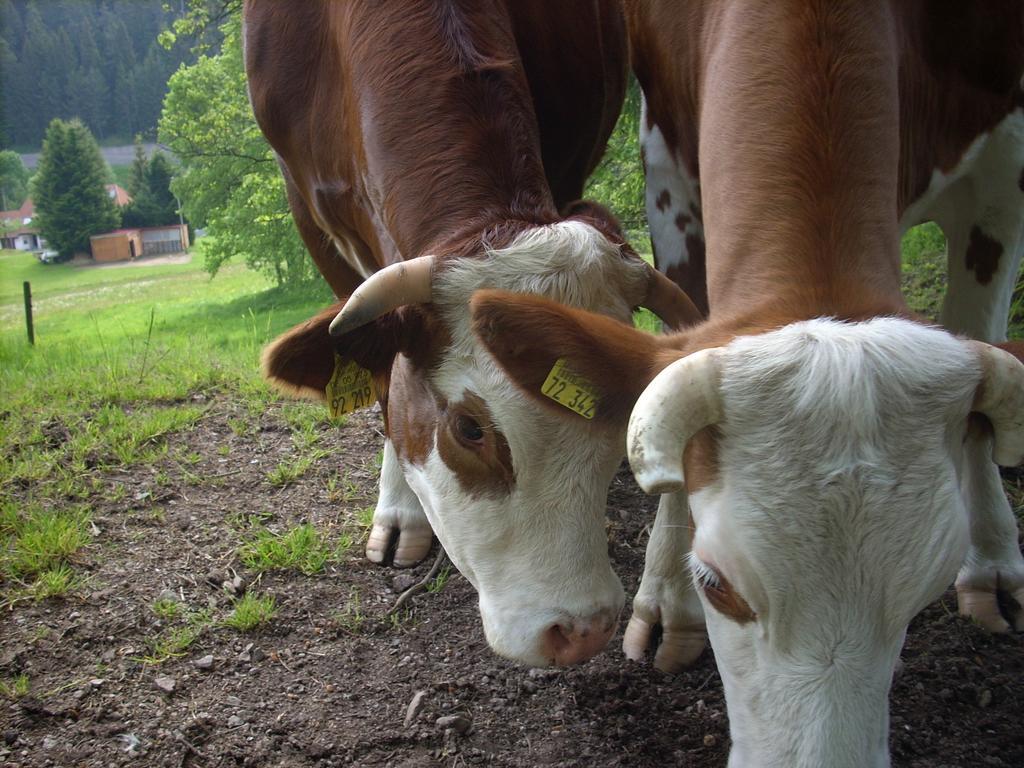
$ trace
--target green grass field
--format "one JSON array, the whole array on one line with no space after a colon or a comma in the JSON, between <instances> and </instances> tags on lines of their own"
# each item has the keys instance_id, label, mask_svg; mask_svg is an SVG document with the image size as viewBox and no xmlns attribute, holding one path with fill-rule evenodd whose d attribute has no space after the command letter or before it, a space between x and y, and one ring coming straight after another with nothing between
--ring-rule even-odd
<instances>
[{"instance_id":1,"label":"green grass field","mask_svg":"<svg viewBox=\"0 0 1024 768\"><path fill-rule=\"evenodd\" d=\"M190 263L123 267L78 267L68 264L42 265L31 254L0 250L0 584L0 602L61 594L75 587L75 553L88 538L91 499L96 492L93 469L147 465L166 452L167 435L190 428L204 413L191 399L196 393L229 392L256 412L272 397L259 376L258 359L263 345L280 332L305 319L332 301L326 286L288 292L271 288L266 278L240 265L227 266L213 280L203 271L199 254ZM22 281L32 284L36 344L27 344L23 312ZM62 440L51 437L56 424L62 432Z\"/></svg>"}]
</instances>

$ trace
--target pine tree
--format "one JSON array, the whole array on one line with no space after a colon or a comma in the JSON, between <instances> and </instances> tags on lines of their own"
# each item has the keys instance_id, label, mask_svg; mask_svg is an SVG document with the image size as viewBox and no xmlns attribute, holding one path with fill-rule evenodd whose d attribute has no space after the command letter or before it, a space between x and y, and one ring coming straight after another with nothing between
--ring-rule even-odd
<instances>
[{"instance_id":1,"label":"pine tree","mask_svg":"<svg viewBox=\"0 0 1024 768\"><path fill-rule=\"evenodd\" d=\"M134 138L134 156L131 168L131 174L127 184L127 190L133 199L139 197L142 193L146 185L146 176L149 163L142 142L142 138L140 134L136 134Z\"/></svg>"},{"instance_id":2,"label":"pine tree","mask_svg":"<svg viewBox=\"0 0 1024 768\"><path fill-rule=\"evenodd\" d=\"M138 227L160 226L178 223L177 202L169 187L173 171L172 166L164 154L157 150L147 164L142 153L143 166L141 182L136 185L132 203L123 210L123 226ZM133 182L136 168L133 164ZM140 159L137 153L136 163ZM137 145L137 152L141 145Z\"/></svg>"},{"instance_id":3,"label":"pine tree","mask_svg":"<svg viewBox=\"0 0 1024 768\"><path fill-rule=\"evenodd\" d=\"M31 187L36 208L36 219L42 234L62 258L68 258L76 252L89 250L89 236L118 227L120 214L104 187L109 173L94 137L80 120L65 122L55 118L50 124L45 137L38 169Z\"/></svg>"}]
</instances>

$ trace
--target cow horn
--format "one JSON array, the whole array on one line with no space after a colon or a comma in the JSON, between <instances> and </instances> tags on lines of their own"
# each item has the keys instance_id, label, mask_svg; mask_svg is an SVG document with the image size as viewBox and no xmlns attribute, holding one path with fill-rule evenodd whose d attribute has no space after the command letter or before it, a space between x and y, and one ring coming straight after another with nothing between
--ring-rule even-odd
<instances>
[{"instance_id":1,"label":"cow horn","mask_svg":"<svg viewBox=\"0 0 1024 768\"><path fill-rule=\"evenodd\" d=\"M630 463L638 484L649 494L675 492L686 488L682 458L684 449L689 439L703 428L718 422L722 415L722 403L719 391L720 367L717 347L699 351L673 362L656 376L644 390L633 409L628 428L627 443Z\"/></svg>"},{"instance_id":2,"label":"cow horn","mask_svg":"<svg viewBox=\"0 0 1024 768\"><path fill-rule=\"evenodd\" d=\"M649 309L665 322L669 328L676 329L696 323L703 319L701 313L687 295L677 284L652 266L649 270L649 279L647 293L641 305Z\"/></svg>"},{"instance_id":3,"label":"cow horn","mask_svg":"<svg viewBox=\"0 0 1024 768\"><path fill-rule=\"evenodd\" d=\"M436 256L428 255L390 265L373 274L354 291L329 326L330 336L337 337L371 322L382 315L404 305L430 302L432 297L432 274Z\"/></svg>"},{"instance_id":4,"label":"cow horn","mask_svg":"<svg viewBox=\"0 0 1024 768\"><path fill-rule=\"evenodd\" d=\"M985 415L992 423L994 434L993 459L999 466L1016 466L1024 460L1024 365L1013 355L999 348L980 342L971 342L979 354L982 371L982 379L976 391L972 409Z\"/></svg>"}]
</instances>

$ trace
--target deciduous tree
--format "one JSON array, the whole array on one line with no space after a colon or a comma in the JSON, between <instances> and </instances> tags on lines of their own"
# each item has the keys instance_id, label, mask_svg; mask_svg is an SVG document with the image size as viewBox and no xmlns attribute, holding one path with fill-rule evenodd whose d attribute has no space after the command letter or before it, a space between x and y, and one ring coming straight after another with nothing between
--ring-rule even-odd
<instances>
[{"instance_id":1,"label":"deciduous tree","mask_svg":"<svg viewBox=\"0 0 1024 768\"><path fill-rule=\"evenodd\" d=\"M186 217L197 227L205 227L212 238L204 249L207 270L214 275L227 260L240 256L252 268L266 272L280 284L312 279L318 275L296 231L287 206L284 184L273 153L258 129L248 100L241 51L239 14L235 11L223 28L224 38L221 54L201 57L195 65L182 68L171 77L159 128L160 137L182 164L171 186L181 201Z\"/></svg>"}]
</instances>

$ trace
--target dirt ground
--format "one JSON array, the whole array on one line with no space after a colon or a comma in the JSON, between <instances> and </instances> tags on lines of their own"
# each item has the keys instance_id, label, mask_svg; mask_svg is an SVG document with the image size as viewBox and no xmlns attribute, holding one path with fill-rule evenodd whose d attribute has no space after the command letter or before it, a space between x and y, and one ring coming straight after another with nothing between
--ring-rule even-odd
<instances>
[{"instance_id":1,"label":"dirt ground","mask_svg":"<svg viewBox=\"0 0 1024 768\"><path fill-rule=\"evenodd\" d=\"M74 266L96 270L129 268L173 264L186 264L191 262L193 254L185 252L153 256L144 256L128 261L98 263L90 259L75 262Z\"/></svg>"},{"instance_id":2,"label":"dirt ground","mask_svg":"<svg viewBox=\"0 0 1024 768\"><path fill-rule=\"evenodd\" d=\"M94 541L81 563L89 578L79 598L18 605L0 615L0 678L28 675L33 692L19 700L0 700L0 762L8 766L435 766L725 766L729 740L722 688L710 652L685 674L670 677L622 657L621 631L605 653L581 667L556 671L523 669L493 656L484 642L473 589L455 572L440 591L418 595L408 614L393 622L385 615L399 591L429 568L429 561L410 573L371 565L363 560L358 540L347 558L315 576L275 571L254 580L236 556L240 530L254 519L278 530L304 520L333 530L373 501L380 420L372 411L355 414L344 428L321 427L321 445L333 452L293 485L275 490L265 475L293 446L276 404L258 418L255 431L239 435L231 426L241 407L225 396L213 396L198 429L172 438L171 455L194 451L195 463L185 471L177 461L104 478L127 486L123 499L96 507ZM891 742L894 767L1024 766L1024 647L1020 636L989 636L956 616L954 597L949 593L912 623L903 655L906 667L891 696ZM171 592L190 609L223 614L230 601L222 584L238 574L252 591L277 597L279 613L265 628L245 634L219 624L209 625L182 655L157 664L146 663L147 648L174 623L157 617L150 606ZM636 588L655 502L638 491L625 467L616 476L609 502L609 549L629 595ZM342 469L351 485L344 501L328 498L328 480ZM407 709L417 695L422 706L406 726Z\"/></svg>"}]
</instances>

